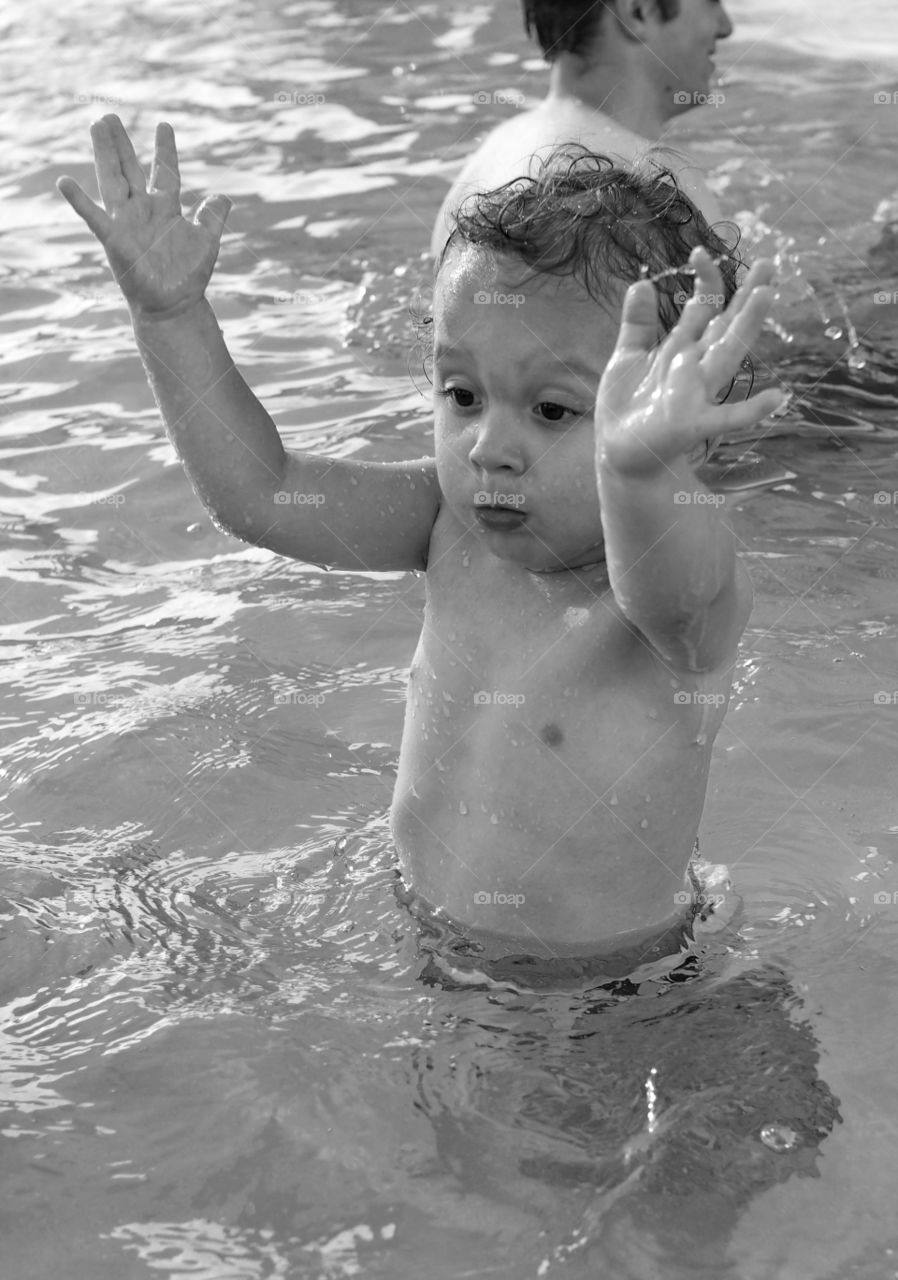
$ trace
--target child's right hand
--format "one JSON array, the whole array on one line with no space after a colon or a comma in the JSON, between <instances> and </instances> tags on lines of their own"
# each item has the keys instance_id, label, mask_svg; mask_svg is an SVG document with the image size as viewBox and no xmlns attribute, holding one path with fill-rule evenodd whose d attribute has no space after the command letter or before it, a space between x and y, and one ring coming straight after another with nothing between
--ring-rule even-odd
<instances>
[{"instance_id":1,"label":"child's right hand","mask_svg":"<svg viewBox=\"0 0 898 1280\"><path fill-rule=\"evenodd\" d=\"M58 179L57 188L102 243L114 275L135 317L162 318L184 312L202 300L217 258L222 232L232 202L225 196L209 196L197 207L190 222L182 216L180 205L180 178L174 134L170 124L157 125L153 166L148 189L129 137L117 115L107 115L91 127L97 179L105 213L69 175Z\"/></svg>"}]
</instances>

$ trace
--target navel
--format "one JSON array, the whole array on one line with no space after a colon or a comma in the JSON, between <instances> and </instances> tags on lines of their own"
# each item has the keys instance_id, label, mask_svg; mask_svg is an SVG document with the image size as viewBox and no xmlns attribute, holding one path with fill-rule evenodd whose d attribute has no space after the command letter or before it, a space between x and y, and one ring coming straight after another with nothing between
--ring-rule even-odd
<instances>
[{"instance_id":1,"label":"navel","mask_svg":"<svg viewBox=\"0 0 898 1280\"><path fill-rule=\"evenodd\" d=\"M563 740L563 732L555 723L549 723L543 727L540 735L542 740L548 745L554 747L560 744Z\"/></svg>"}]
</instances>

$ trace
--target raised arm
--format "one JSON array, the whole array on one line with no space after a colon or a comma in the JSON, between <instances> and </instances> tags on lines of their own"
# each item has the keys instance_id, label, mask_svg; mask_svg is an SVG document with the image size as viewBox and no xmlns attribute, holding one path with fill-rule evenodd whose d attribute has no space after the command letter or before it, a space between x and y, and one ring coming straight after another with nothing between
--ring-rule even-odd
<instances>
[{"instance_id":1,"label":"raised arm","mask_svg":"<svg viewBox=\"0 0 898 1280\"><path fill-rule=\"evenodd\" d=\"M719 389L726 386L759 333L772 299L772 264L759 260L726 311L722 312L723 281L706 251L698 248L690 259L696 271L695 291L674 329L657 348L658 312L655 288L647 281L631 286L626 295L618 344L601 380L596 409L597 474L609 580L621 610L670 664L680 670L709 671L731 659L748 616L752 594L747 573L737 561L734 536L719 514L718 499L697 480L689 459L702 441L755 425L782 404L782 392L770 389L731 407L717 402Z\"/></svg>"},{"instance_id":2,"label":"raised arm","mask_svg":"<svg viewBox=\"0 0 898 1280\"><path fill-rule=\"evenodd\" d=\"M155 156L148 186L121 120L110 114L91 127L95 164L105 213L70 176L59 179L58 189L99 239L128 304L141 358L169 435L197 493L219 526L240 538L307 562L370 570L423 568L440 499L432 459L408 463L378 464L286 452L274 423L234 366L205 292L213 271L231 201L220 195L204 199L188 221L181 215L179 166L173 131L167 123L157 126Z\"/></svg>"}]
</instances>

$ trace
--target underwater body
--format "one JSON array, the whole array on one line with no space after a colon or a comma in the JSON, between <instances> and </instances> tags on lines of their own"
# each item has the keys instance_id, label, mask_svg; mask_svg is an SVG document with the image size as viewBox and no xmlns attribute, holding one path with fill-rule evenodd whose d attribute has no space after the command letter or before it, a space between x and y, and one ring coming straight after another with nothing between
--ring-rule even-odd
<instances>
[{"instance_id":1,"label":"underwater body","mask_svg":"<svg viewBox=\"0 0 898 1280\"><path fill-rule=\"evenodd\" d=\"M727 864L741 902L727 928L644 980L549 987L517 981L454 981L432 961L446 950L401 901L385 816L395 777L407 671L420 629L424 582L413 574L330 573L239 544L212 527L169 448L134 350L127 314L100 254L52 189L62 171L92 186L87 126L114 109L145 152L157 118L176 125L186 186L236 199L211 295L234 357L294 448L386 461L430 450L429 387L414 328L429 292L428 234L452 168L520 93L540 95L545 77L513 5L232 4L194 11L163 3L146 13L74 2L60 12L14 6L5 44L3 307L3 636L6 683L0 932L3 1271L20 1278L459 1276L891 1276L896 1268L893 1037L898 890L895 798L898 443L898 212L894 158L898 48L885 3L855 5L849 33L836 5L730 6L737 32L719 51L723 104L689 113L680 126L753 253L775 254L786 283L756 374L791 386L793 404L761 439L728 442L712 460L757 596L712 769L700 843L707 859Z\"/></svg>"}]
</instances>

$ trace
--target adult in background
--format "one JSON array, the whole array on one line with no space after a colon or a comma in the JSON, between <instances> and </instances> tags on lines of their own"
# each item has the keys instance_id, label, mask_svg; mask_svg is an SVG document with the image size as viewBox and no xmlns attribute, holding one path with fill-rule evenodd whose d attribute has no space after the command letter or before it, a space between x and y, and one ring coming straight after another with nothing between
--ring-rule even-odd
<instances>
[{"instance_id":1,"label":"adult in background","mask_svg":"<svg viewBox=\"0 0 898 1280\"><path fill-rule=\"evenodd\" d=\"M732 23L719 0L523 0L526 29L539 41L551 69L548 96L537 106L502 122L485 139L460 172L440 210L430 246L435 255L441 251L450 228L450 216L469 192L490 189L530 172L557 143L574 142L630 165L653 158L676 173L682 187L711 223L721 218L719 207L700 170L687 155L664 144L669 120L710 100L716 42L731 35Z\"/></svg>"}]
</instances>

